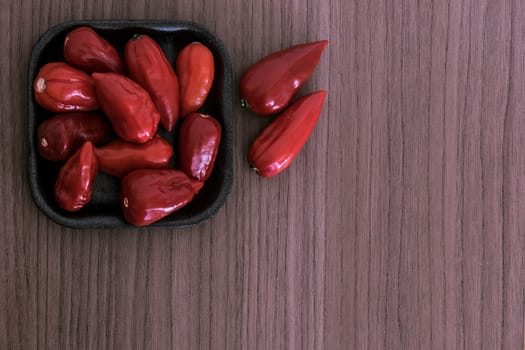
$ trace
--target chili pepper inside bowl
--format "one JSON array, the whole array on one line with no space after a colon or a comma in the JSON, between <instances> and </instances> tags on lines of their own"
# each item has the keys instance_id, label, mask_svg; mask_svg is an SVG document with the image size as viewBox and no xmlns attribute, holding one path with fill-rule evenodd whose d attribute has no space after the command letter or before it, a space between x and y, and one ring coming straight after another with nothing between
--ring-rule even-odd
<instances>
[{"instance_id":1,"label":"chili pepper inside bowl","mask_svg":"<svg viewBox=\"0 0 525 350\"><path fill-rule=\"evenodd\" d=\"M212 52L215 69L213 83L204 104L197 112L211 115L219 122L222 132L213 170L202 187L191 201L185 206L151 225L179 227L197 224L213 216L223 205L230 191L233 179L232 138L232 71L229 55L220 40L207 29L196 23L180 21L110 20L108 21L74 21L63 23L51 28L41 36L34 46L29 62L27 91L28 95L29 180L32 195L37 206L51 219L61 225L80 228L103 228L126 227L131 225L125 220L119 199L121 188L121 178L102 172L98 173L93 188L90 201L77 211L69 211L62 208L55 198L54 187L60 170L66 160L52 161L41 156L38 151L39 141L37 133L38 127L45 121L55 116L58 112L45 109L35 98L34 82L40 69L48 63L57 62L66 62L64 55L64 43L68 34L81 27L88 27L115 48L120 57L124 59L124 49L129 40L140 35L146 35L154 40L161 48L170 64L175 68L177 56L187 45L197 42L202 43ZM180 117L172 130L168 131L159 125L157 133L171 145L177 147L179 130L182 121ZM169 167L174 169L177 165L176 159L172 158ZM118 136L113 132L108 142ZM102 109L94 112L104 114Z\"/></svg>"}]
</instances>

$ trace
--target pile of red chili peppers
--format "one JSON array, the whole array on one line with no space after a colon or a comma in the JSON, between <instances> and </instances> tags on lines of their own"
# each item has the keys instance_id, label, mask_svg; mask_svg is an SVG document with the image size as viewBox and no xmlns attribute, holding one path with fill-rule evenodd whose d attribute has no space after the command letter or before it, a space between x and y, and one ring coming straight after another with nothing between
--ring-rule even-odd
<instances>
[{"instance_id":1,"label":"pile of red chili peppers","mask_svg":"<svg viewBox=\"0 0 525 350\"><path fill-rule=\"evenodd\" d=\"M269 115L281 112L260 134L251 145L248 155L248 160L254 172L264 177L272 177L280 173L290 165L309 138L318 120L326 94L324 90L318 91L305 96L291 104L293 98L312 74L328 41L324 40L316 42L297 45L284 50L273 53L265 57L247 69L240 80L240 91L243 107L248 108L259 115Z\"/></svg>"},{"instance_id":2,"label":"pile of red chili peppers","mask_svg":"<svg viewBox=\"0 0 525 350\"><path fill-rule=\"evenodd\" d=\"M66 211L78 211L90 202L96 177L101 172L120 178L120 205L125 221L137 226L148 225L162 219L189 203L200 190L211 175L221 140L221 124L210 115L199 113L211 89L214 77L214 57L209 48L197 41L187 45L178 54L173 68L162 49L155 40L147 35L135 35L126 43L122 59L111 44L90 27L82 26L70 31L64 40L63 53L64 61L45 64L37 74L33 86L35 100L41 107L56 114L40 124L37 131L39 153L45 160L63 162L57 177L54 190L58 205ZM307 95L292 103L294 97L313 72L327 43L327 40L295 46L267 56L249 68L242 77L240 87L243 105L258 114L267 115L282 112L259 135L250 148L248 158L253 170L263 177L274 176L287 168L307 141L319 117L326 92L320 91ZM159 127L173 133L180 117L177 139L177 168L169 168L174 148L158 134Z\"/></svg>"}]
</instances>

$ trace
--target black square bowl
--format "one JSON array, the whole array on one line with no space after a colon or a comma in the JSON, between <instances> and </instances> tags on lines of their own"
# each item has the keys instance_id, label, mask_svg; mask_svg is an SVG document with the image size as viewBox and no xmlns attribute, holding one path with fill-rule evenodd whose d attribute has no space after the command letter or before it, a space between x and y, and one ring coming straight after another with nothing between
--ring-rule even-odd
<instances>
[{"instance_id":1,"label":"black square bowl","mask_svg":"<svg viewBox=\"0 0 525 350\"><path fill-rule=\"evenodd\" d=\"M179 227L197 224L213 216L223 205L230 191L233 179L232 102L232 71L229 55L220 40L204 27L195 23L183 21L117 20L95 21L89 20L63 23L53 27L41 36L34 46L29 64L27 88L28 98L29 179L32 196L37 206L51 219L61 225L80 228L110 228L131 226L123 218L119 203L120 180L101 172L97 177L91 202L77 212L69 212L59 208L54 195L54 186L58 172L63 162L53 162L43 159L37 152L37 128L41 122L53 116L53 113L45 110L36 103L33 94L33 82L40 68L47 63L57 61L64 61L62 53L63 42L68 32L80 26L89 26L115 46L121 57L126 42L136 34L147 34L158 42L172 65L181 49L191 42L198 41L207 46L214 54L215 75L212 87L205 104L199 111L211 115L217 119L222 127L222 138L213 172L201 190L188 205L150 226L166 226ZM169 133L159 127L159 132L171 145L176 145L180 120L173 132ZM176 166L176 147L172 166Z\"/></svg>"}]
</instances>

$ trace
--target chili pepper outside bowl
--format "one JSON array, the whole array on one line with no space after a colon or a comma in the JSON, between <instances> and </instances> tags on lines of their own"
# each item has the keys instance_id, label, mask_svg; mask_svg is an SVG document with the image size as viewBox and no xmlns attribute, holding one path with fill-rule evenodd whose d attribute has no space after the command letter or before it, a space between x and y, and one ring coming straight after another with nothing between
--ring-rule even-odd
<instances>
[{"instance_id":1,"label":"chili pepper outside bowl","mask_svg":"<svg viewBox=\"0 0 525 350\"><path fill-rule=\"evenodd\" d=\"M61 225L78 228L106 228L131 227L123 218L119 202L120 180L107 174L101 173L97 176L91 201L78 212L69 212L62 209L57 204L54 193L54 186L58 172L63 163L44 160L38 153L37 129L39 124L54 115L36 104L33 94L33 82L40 68L46 63L64 60L62 53L63 42L68 32L80 26L89 26L113 45L122 57L124 47L127 41L137 34L146 34L156 40L173 66L178 52L189 43L199 41L208 47L214 55L215 75L212 88L204 105L199 111L211 115L218 120L222 128L222 137L213 172L200 191L188 205L150 226L161 226L182 227L197 224L215 215L224 204L231 189L233 178L232 82L232 70L229 56L224 46L216 36L201 25L185 21L130 20L87 20L62 23L51 28L41 36L34 46L29 62L27 91L28 100L29 181L32 195L36 204L50 219ZM177 146L177 134L181 121L179 117L178 125L171 133L159 127L159 134L171 144ZM172 167L176 167L177 159L172 159ZM176 147L174 153L176 158Z\"/></svg>"}]
</instances>

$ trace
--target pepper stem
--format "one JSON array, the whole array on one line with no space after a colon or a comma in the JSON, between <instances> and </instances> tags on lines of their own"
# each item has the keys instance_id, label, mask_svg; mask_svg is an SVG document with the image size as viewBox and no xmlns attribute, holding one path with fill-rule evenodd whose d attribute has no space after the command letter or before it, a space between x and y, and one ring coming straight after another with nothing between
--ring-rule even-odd
<instances>
[{"instance_id":1,"label":"pepper stem","mask_svg":"<svg viewBox=\"0 0 525 350\"><path fill-rule=\"evenodd\" d=\"M36 90L38 93L42 93L46 88L46 81L44 77L41 77L37 80L36 85Z\"/></svg>"},{"instance_id":2,"label":"pepper stem","mask_svg":"<svg viewBox=\"0 0 525 350\"><path fill-rule=\"evenodd\" d=\"M243 98L241 98L241 107L245 109L251 109L251 107L247 101Z\"/></svg>"},{"instance_id":3,"label":"pepper stem","mask_svg":"<svg viewBox=\"0 0 525 350\"><path fill-rule=\"evenodd\" d=\"M132 41L139 39L142 35L143 34L141 34L136 34L129 40Z\"/></svg>"}]
</instances>

